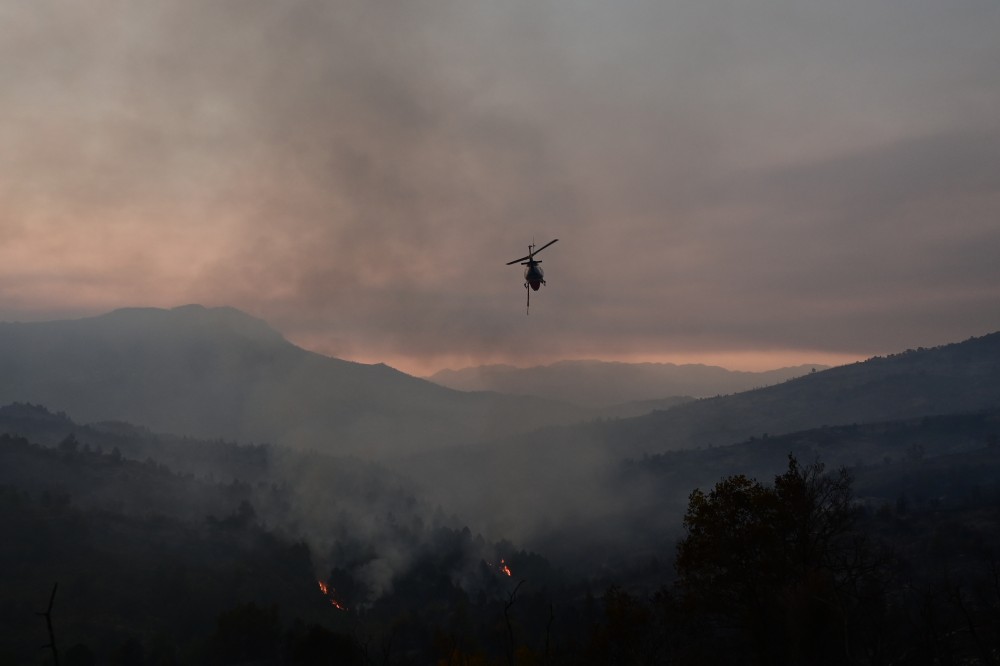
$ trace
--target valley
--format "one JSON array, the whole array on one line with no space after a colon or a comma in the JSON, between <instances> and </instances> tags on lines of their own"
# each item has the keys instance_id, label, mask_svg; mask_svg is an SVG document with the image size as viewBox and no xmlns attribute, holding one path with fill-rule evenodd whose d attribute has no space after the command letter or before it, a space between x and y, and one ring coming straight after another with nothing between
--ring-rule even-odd
<instances>
[{"instance_id":1,"label":"valley","mask_svg":"<svg viewBox=\"0 0 1000 666\"><path fill-rule=\"evenodd\" d=\"M498 660L511 651L561 663L591 663L619 643L651 658L679 660L710 648L670 636L688 588L674 563L678 544L691 537L692 499L729 479L752 479L766 487L786 470L842 470L849 480L852 533L870 543L883 567L906 566L880 582L883 619L899 632L897 638L863 638L903 652L912 636L903 625L940 637L965 625L986 641L1000 598L948 595L947 579L979 586L995 565L997 507L1000 497L1000 334L804 374L767 387L717 397L650 401L652 411L632 417L602 415L565 402L549 416L539 399L450 390L377 366L362 366L309 354L285 342L268 327L232 310L189 309L122 313L26 332L5 324L0 395L27 395L0 408L0 483L5 543L2 553L4 644L15 645L20 634L45 644L34 609L58 581L61 644L102 659L131 650L164 663L238 663L243 649L298 663L317 663L335 653L346 663L410 663L460 654ZM940 596L938 625L909 617L901 580ZM361 400L380 425L364 432L357 413ZM627 632L612 639L620 613L636 613ZM17 664L32 651L18 647L0 656ZM975 654L976 644L962 638L950 652ZM432 417L432 438L418 426L426 408ZM537 415L524 421L508 416L523 407ZM942 531L955 535L950 545L933 544ZM856 613L875 612L857 598ZM177 429L162 427L177 413Z\"/></svg>"}]
</instances>

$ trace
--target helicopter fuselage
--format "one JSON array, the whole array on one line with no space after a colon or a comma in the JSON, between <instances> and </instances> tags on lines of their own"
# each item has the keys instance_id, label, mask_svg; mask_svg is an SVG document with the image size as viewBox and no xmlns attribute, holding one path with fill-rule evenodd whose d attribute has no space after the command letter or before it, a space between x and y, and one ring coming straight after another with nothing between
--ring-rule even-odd
<instances>
[{"instance_id":1,"label":"helicopter fuselage","mask_svg":"<svg viewBox=\"0 0 1000 666\"><path fill-rule=\"evenodd\" d=\"M541 262L527 262L524 272L524 277L526 284L530 286L533 291L538 291L541 285L545 283L543 270L537 264Z\"/></svg>"}]
</instances>

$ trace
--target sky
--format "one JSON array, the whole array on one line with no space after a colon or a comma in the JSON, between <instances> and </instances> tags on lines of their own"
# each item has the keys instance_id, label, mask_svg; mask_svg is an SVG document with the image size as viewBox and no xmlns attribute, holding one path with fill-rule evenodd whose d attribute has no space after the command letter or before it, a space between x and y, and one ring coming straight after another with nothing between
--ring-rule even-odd
<instances>
[{"instance_id":1,"label":"sky","mask_svg":"<svg viewBox=\"0 0 1000 666\"><path fill-rule=\"evenodd\" d=\"M497 361L523 366L572 358L716 363L741 370L800 363L834 363L961 340L1000 329L1000 8L996 0L654 0L342 0L90 0L0 0L0 321L24 321L84 317L127 306L229 305L264 319L298 345L344 359L389 364L414 374ZM526 311L521 267L504 265L556 237L560 241L540 254L548 281Z\"/></svg>"}]
</instances>

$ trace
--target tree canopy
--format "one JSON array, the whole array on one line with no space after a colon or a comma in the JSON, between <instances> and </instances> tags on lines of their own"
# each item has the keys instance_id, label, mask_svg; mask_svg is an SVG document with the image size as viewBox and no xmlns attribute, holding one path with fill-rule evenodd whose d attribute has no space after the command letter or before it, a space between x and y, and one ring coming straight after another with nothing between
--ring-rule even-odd
<instances>
[{"instance_id":1,"label":"tree canopy","mask_svg":"<svg viewBox=\"0 0 1000 666\"><path fill-rule=\"evenodd\" d=\"M693 491L684 520L686 535L678 545L676 564L681 602L711 639L702 648L733 654L733 649L749 651L759 663L842 663L849 655L855 621L865 600L857 592L874 582L880 564L867 542L854 528L858 513L853 504L850 478L845 469L828 475L820 463L803 466L790 455L787 469L768 486L740 474L720 480L710 492Z\"/></svg>"}]
</instances>

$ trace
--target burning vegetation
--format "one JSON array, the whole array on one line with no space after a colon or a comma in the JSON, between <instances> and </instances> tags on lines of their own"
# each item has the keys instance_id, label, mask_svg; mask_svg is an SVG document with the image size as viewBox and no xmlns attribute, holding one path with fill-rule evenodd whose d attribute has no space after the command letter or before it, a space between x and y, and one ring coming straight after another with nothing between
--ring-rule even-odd
<instances>
[{"instance_id":1,"label":"burning vegetation","mask_svg":"<svg viewBox=\"0 0 1000 666\"><path fill-rule=\"evenodd\" d=\"M504 558L501 558L499 564L494 564L491 562L487 562L488 567L495 570L499 573L508 577L512 577L512 571L506 563Z\"/></svg>"},{"instance_id":2,"label":"burning vegetation","mask_svg":"<svg viewBox=\"0 0 1000 666\"><path fill-rule=\"evenodd\" d=\"M332 606L333 606L339 610L346 611L349 609L343 604L336 599L336 589L330 588L326 583L318 579L317 584L322 594L327 597Z\"/></svg>"}]
</instances>

